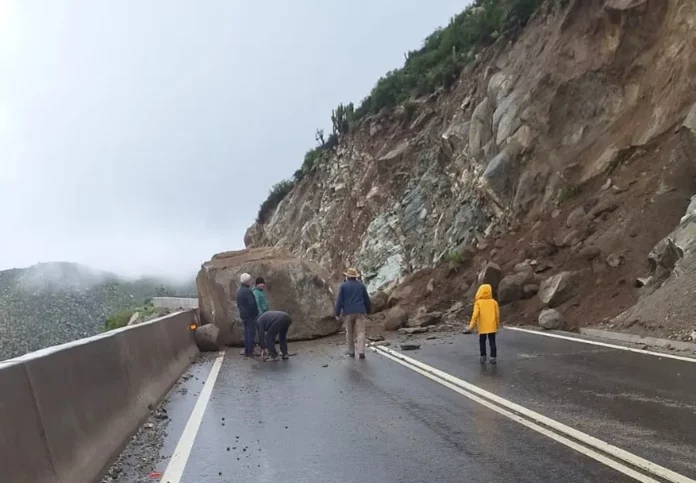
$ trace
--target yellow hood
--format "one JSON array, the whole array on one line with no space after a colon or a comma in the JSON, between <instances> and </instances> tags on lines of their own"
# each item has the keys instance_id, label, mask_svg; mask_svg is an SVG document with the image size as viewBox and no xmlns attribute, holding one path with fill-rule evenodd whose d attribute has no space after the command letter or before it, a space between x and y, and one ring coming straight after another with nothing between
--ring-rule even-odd
<instances>
[{"instance_id":1,"label":"yellow hood","mask_svg":"<svg viewBox=\"0 0 696 483\"><path fill-rule=\"evenodd\" d=\"M492 299L492 289L491 285L487 284L482 284L479 288L476 294L475 299L476 301L484 299Z\"/></svg>"}]
</instances>

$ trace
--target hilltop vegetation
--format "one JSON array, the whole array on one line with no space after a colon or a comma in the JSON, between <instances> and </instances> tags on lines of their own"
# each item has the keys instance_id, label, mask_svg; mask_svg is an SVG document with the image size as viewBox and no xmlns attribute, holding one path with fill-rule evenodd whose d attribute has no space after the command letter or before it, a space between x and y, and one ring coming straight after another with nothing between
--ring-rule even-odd
<instances>
[{"instance_id":1,"label":"hilltop vegetation","mask_svg":"<svg viewBox=\"0 0 696 483\"><path fill-rule=\"evenodd\" d=\"M463 68L475 58L477 52L491 44L502 35L515 36L544 1L542 0L475 0L469 7L451 19L448 25L435 31L425 39L420 49L408 51L403 67L388 72L382 77L356 110L352 102L347 105L340 104L332 113L332 134L324 141L323 130L317 130L317 146L306 153L301 168L297 170L291 179L281 181L273 186L267 198L258 209L257 223L264 224L278 205L297 183L324 161L329 153L339 144L341 137L346 135L365 118L378 113L383 109L391 109L409 100L431 94L439 89L449 89L457 80ZM554 0L561 6L565 6L569 0Z\"/></svg>"},{"instance_id":2,"label":"hilltop vegetation","mask_svg":"<svg viewBox=\"0 0 696 483\"><path fill-rule=\"evenodd\" d=\"M97 334L104 329L107 317L119 312L145 305L146 300L155 296L195 296L196 292L193 282L186 286L174 286L153 278L145 278L137 280L124 280L111 273L95 271L80 265L69 263L46 263L23 269L0 271L0 360L17 356L46 347Z\"/></svg>"}]
</instances>

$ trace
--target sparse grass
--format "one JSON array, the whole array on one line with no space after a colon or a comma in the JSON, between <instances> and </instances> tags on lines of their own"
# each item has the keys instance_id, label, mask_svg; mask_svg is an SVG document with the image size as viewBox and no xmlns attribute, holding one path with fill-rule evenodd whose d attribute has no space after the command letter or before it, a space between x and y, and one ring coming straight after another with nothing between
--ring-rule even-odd
<instances>
[{"instance_id":1,"label":"sparse grass","mask_svg":"<svg viewBox=\"0 0 696 483\"><path fill-rule=\"evenodd\" d=\"M105 325L105 331L115 330L126 326L130 319L136 312L140 313L140 318L142 319L157 313L158 310L152 305L146 305L146 306L132 310L122 311L108 318L107 319Z\"/></svg>"},{"instance_id":2,"label":"sparse grass","mask_svg":"<svg viewBox=\"0 0 696 483\"><path fill-rule=\"evenodd\" d=\"M561 189L558 195L557 201L559 206L572 199L576 197L580 193L580 189L577 185L568 184Z\"/></svg>"},{"instance_id":3,"label":"sparse grass","mask_svg":"<svg viewBox=\"0 0 696 483\"><path fill-rule=\"evenodd\" d=\"M451 263L456 265L460 265L464 263L464 258L462 254L458 251L454 250L449 250L441 259L446 263Z\"/></svg>"},{"instance_id":4,"label":"sparse grass","mask_svg":"<svg viewBox=\"0 0 696 483\"><path fill-rule=\"evenodd\" d=\"M404 113L404 123L408 123L412 121L417 109L418 105L415 101L410 100L403 103Z\"/></svg>"}]
</instances>

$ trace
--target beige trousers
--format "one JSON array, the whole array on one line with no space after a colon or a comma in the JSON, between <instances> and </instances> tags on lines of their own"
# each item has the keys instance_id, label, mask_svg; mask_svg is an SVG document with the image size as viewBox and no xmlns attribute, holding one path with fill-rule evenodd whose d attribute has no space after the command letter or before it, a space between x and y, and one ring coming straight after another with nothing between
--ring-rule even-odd
<instances>
[{"instance_id":1,"label":"beige trousers","mask_svg":"<svg viewBox=\"0 0 696 483\"><path fill-rule=\"evenodd\" d=\"M344 316L346 331L346 340L348 348L348 352L351 354L355 354L355 345L356 331L357 333L357 348L358 354L365 354L366 338L366 322L364 314L350 314Z\"/></svg>"}]
</instances>

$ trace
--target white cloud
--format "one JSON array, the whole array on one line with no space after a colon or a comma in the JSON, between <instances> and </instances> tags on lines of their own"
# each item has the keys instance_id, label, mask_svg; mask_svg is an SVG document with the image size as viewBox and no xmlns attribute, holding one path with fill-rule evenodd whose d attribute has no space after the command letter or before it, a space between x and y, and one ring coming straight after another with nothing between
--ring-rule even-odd
<instances>
[{"instance_id":1,"label":"white cloud","mask_svg":"<svg viewBox=\"0 0 696 483\"><path fill-rule=\"evenodd\" d=\"M380 2L361 0L329 4L318 0L280 2L152 0L31 2L0 0L0 189L0 219L5 237L0 255L0 269L52 260L75 261L123 273L190 273L215 252L243 247L243 234L272 185L298 169L305 151L313 145L315 128L328 125L331 110L340 102L360 101L384 72L401 64L404 51L418 47L425 36L464 7L459 0L435 0L426 6L419 0Z\"/></svg>"}]
</instances>

